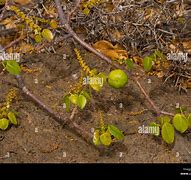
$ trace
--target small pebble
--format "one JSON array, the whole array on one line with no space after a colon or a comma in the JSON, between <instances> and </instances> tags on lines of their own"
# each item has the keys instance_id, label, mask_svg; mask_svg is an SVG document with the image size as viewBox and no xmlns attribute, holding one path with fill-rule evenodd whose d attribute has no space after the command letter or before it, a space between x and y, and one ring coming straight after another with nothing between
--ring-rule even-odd
<instances>
[{"instance_id":1,"label":"small pebble","mask_svg":"<svg viewBox=\"0 0 191 180\"><path fill-rule=\"evenodd\" d=\"M148 84L151 84L151 79L148 79Z\"/></svg>"},{"instance_id":2,"label":"small pebble","mask_svg":"<svg viewBox=\"0 0 191 180\"><path fill-rule=\"evenodd\" d=\"M178 103L176 103L176 108L179 108L180 106L180 104Z\"/></svg>"},{"instance_id":3,"label":"small pebble","mask_svg":"<svg viewBox=\"0 0 191 180\"><path fill-rule=\"evenodd\" d=\"M63 156L65 159L66 155L66 152L63 152Z\"/></svg>"},{"instance_id":4,"label":"small pebble","mask_svg":"<svg viewBox=\"0 0 191 180\"><path fill-rule=\"evenodd\" d=\"M123 6L119 5L118 9L121 11L123 10Z\"/></svg>"},{"instance_id":5,"label":"small pebble","mask_svg":"<svg viewBox=\"0 0 191 180\"><path fill-rule=\"evenodd\" d=\"M92 134L94 133L95 129L93 128L91 128L90 131Z\"/></svg>"},{"instance_id":6,"label":"small pebble","mask_svg":"<svg viewBox=\"0 0 191 180\"><path fill-rule=\"evenodd\" d=\"M120 109L124 108L123 107L123 103L120 103L119 106Z\"/></svg>"},{"instance_id":7,"label":"small pebble","mask_svg":"<svg viewBox=\"0 0 191 180\"><path fill-rule=\"evenodd\" d=\"M92 29L91 34L94 35L95 33L94 29L93 31Z\"/></svg>"},{"instance_id":8,"label":"small pebble","mask_svg":"<svg viewBox=\"0 0 191 180\"><path fill-rule=\"evenodd\" d=\"M3 157L6 158L10 158L10 152L6 152L8 153Z\"/></svg>"},{"instance_id":9,"label":"small pebble","mask_svg":"<svg viewBox=\"0 0 191 180\"><path fill-rule=\"evenodd\" d=\"M176 157L178 158L180 156L179 152L176 152Z\"/></svg>"},{"instance_id":10,"label":"small pebble","mask_svg":"<svg viewBox=\"0 0 191 180\"><path fill-rule=\"evenodd\" d=\"M120 152L119 155L120 159L123 155L123 152Z\"/></svg>"},{"instance_id":11,"label":"small pebble","mask_svg":"<svg viewBox=\"0 0 191 180\"><path fill-rule=\"evenodd\" d=\"M62 107L64 108L62 109L66 109L66 104L64 102Z\"/></svg>"},{"instance_id":12,"label":"small pebble","mask_svg":"<svg viewBox=\"0 0 191 180\"><path fill-rule=\"evenodd\" d=\"M35 128L35 133L38 133L38 128Z\"/></svg>"},{"instance_id":13,"label":"small pebble","mask_svg":"<svg viewBox=\"0 0 191 180\"><path fill-rule=\"evenodd\" d=\"M71 76L75 79L79 78L78 77L77 73L75 74L74 74Z\"/></svg>"},{"instance_id":14,"label":"small pebble","mask_svg":"<svg viewBox=\"0 0 191 180\"><path fill-rule=\"evenodd\" d=\"M36 77L34 80L35 85L36 84L38 84L38 79Z\"/></svg>"},{"instance_id":15,"label":"small pebble","mask_svg":"<svg viewBox=\"0 0 191 180\"><path fill-rule=\"evenodd\" d=\"M66 54L63 54L63 59L66 60L67 56Z\"/></svg>"}]
</instances>

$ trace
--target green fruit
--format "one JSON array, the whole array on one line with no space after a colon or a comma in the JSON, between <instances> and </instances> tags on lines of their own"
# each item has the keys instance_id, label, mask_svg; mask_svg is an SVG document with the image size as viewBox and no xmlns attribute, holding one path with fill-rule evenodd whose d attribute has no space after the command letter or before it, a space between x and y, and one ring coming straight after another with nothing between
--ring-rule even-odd
<instances>
[{"instance_id":1,"label":"green fruit","mask_svg":"<svg viewBox=\"0 0 191 180\"><path fill-rule=\"evenodd\" d=\"M111 71L108 78L108 82L110 86L116 89L122 88L126 85L128 81L128 77L125 72L119 69L118 69Z\"/></svg>"}]
</instances>

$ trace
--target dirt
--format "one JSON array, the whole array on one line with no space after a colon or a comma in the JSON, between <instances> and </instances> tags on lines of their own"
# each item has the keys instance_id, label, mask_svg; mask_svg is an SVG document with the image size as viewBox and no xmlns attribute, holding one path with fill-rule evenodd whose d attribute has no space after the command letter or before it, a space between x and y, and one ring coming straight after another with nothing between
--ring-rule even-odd
<instances>
[{"instance_id":1,"label":"dirt","mask_svg":"<svg viewBox=\"0 0 191 180\"><path fill-rule=\"evenodd\" d=\"M156 138L150 135L142 134L138 134L138 127L147 124L156 119L150 110L136 116L131 116L127 113L134 112L146 109L150 109L149 105L133 82L129 81L128 85L123 90L115 90L106 86L101 93L93 93L93 96L96 101L96 107L104 111L106 123L110 123L114 124L126 133L125 139L121 142L117 142L101 153L91 145L82 140L82 139L60 125L43 110L28 99L20 92L13 106L19 113L19 127L13 126L6 131L0 131L0 162L3 163L54 162L63 162L70 163L77 162L84 163L88 162L95 163L130 163L135 162L154 163L158 162L169 163L191 162L191 133L183 135L176 133L175 143L170 146L166 145L160 138ZM38 72L28 73L22 73L27 87L41 100L55 111L65 117L71 116L65 110L61 101L64 94L70 90L70 86L77 82L76 78L80 76L80 68L70 45L66 43L64 46L56 50L58 54L47 54L43 53L24 56L22 63L32 69L38 69ZM187 106L188 110L191 110L191 105L190 101L191 95L191 90L186 93L180 93L174 88L166 84L162 85L162 79L152 76L151 77L145 76L140 80L143 86L157 105L167 111L173 112L177 102L181 105ZM91 133L91 129L96 127L99 117L99 112L89 103L83 111L79 110L74 120L87 131ZM109 72L111 67L92 54L81 49L82 55L87 61L90 67L94 67L102 71ZM0 75L0 101L2 102L8 90L13 87L8 83L17 84L13 76L6 73ZM63 54L67 55L67 59L63 59ZM148 78L152 80L148 85ZM122 102L122 109L120 106Z\"/></svg>"}]
</instances>

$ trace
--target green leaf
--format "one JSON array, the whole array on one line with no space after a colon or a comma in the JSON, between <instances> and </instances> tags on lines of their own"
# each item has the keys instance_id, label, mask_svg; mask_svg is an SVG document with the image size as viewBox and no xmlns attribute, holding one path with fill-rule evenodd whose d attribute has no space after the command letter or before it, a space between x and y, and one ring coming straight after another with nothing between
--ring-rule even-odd
<instances>
[{"instance_id":1,"label":"green leaf","mask_svg":"<svg viewBox=\"0 0 191 180\"><path fill-rule=\"evenodd\" d=\"M99 92L102 88L103 86L100 84L96 84L90 83L90 85L94 90Z\"/></svg>"},{"instance_id":2,"label":"green leaf","mask_svg":"<svg viewBox=\"0 0 191 180\"><path fill-rule=\"evenodd\" d=\"M108 130L110 133L112 135L119 140L123 139L124 137L123 133L116 127L113 125L108 125Z\"/></svg>"},{"instance_id":3,"label":"green leaf","mask_svg":"<svg viewBox=\"0 0 191 180\"><path fill-rule=\"evenodd\" d=\"M85 96L81 95L79 95L77 100L77 104L82 110L84 108L87 102L87 100Z\"/></svg>"},{"instance_id":4,"label":"green leaf","mask_svg":"<svg viewBox=\"0 0 191 180\"><path fill-rule=\"evenodd\" d=\"M133 61L131 60L133 59L129 59L125 60L125 62L127 66L128 69L132 69L134 65Z\"/></svg>"},{"instance_id":5,"label":"green leaf","mask_svg":"<svg viewBox=\"0 0 191 180\"><path fill-rule=\"evenodd\" d=\"M169 116L159 116L161 117L157 117L157 119L161 124L162 125L166 122L170 122L170 120Z\"/></svg>"},{"instance_id":6,"label":"green leaf","mask_svg":"<svg viewBox=\"0 0 191 180\"><path fill-rule=\"evenodd\" d=\"M155 50L154 55L155 53L156 57L158 57L162 59L166 59L165 58L164 54L160 51L159 50Z\"/></svg>"},{"instance_id":7,"label":"green leaf","mask_svg":"<svg viewBox=\"0 0 191 180\"><path fill-rule=\"evenodd\" d=\"M89 8L85 8L83 11L83 12L85 15L89 15L90 11L90 9Z\"/></svg>"},{"instance_id":8,"label":"green leaf","mask_svg":"<svg viewBox=\"0 0 191 180\"><path fill-rule=\"evenodd\" d=\"M36 34L34 37L35 42L38 43L42 42L42 36L40 34Z\"/></svg>"},{"instance_id":9,"label":"green leaf","mask_svg":"<svg viewBox=\"0 0 191 180\"><path fill-rule=\"evenodd\" d=\"M93 68L91 71L91 72L93 75L97 75L97 73L98 73L96 68Z\"/></svg>"},{"instance_id":10,"label":"green leaf","mask_svg":"<svg viewBox=\"0 0 191 180\"><path fill-rule=\"evenodd\" d=\"M162 131L161 134L162 132L162 137L165 142L169 144L172 144L174 141L174 127L169 122L165 122L162 127Z\"/></svg>"},{"instance_id":11,"label":"green leaf","mask_svg":"<svg viewBox=\"0 0 191 180\"><path fill-rule=\"evenodd\" d=\"M0 129L2 130L6 130L8 128L9 124L9 120L4 118L2 119L0 119Z\"/></svg>"},{"instance_id":12,"label":"green leaf","mask_svg":"<svg viewBox=\"0 0 191 180\"><path fill-rule=\"evenodd\" d=\"M71 94L69 98L69 99L72 103L76 105L77 103L78 98L78 94Z\"/></svg>"},{"instance_id":13,"label":"green leaf","mask_svg":"<svg viewBox=\"0 0 191 180\"><path fill-rule=\"evenodd\" d=\"M160 135L160 125L154 122L151 122L149 126L154 127L158 128L157 129L157 132L153 133L153 135L158 136Z\"/></svg>"},{"instance_id":14,"label":"green leaf","mask_svg":"<svg viewBox=\"0 0 191 180\"><path fill-rule=\"evenodd\" d=\"M101 144L100 137L100 133L98 129L96 130L95 131L93 137L93 143L98 146L99 145Z\"/></svg>"},{"instance_id":15,"label":"green leaf","mask_svg":"<svg viewBox=\"0 0 191 180\"><path fill-rule=\"evenodd\" d=\"M147 70L147 72L151 70L152 66L153 58L149 56L146 56L143 60L143 66L145 70L146 72Z\"/></svg>"},{"instance_id":16,"label":"green leaf","mask_svg":"<svg viewBox=\"0 0 191 180\"><path fill-rule=\"evenodd\" d=\"M70 105L71 103L70 102L69 95L65 95L63 99L63 101L66 106L66 112L70 112Z\"/></svg>"},{"instance_id":17,"label":"green leaf","mask_svg":"<svg viewBox=\"0 0 191 180\"><path fill-rule=\"evenodd\" d=\"M46 40L50 41L54 38L52 32L48 29L43 29L42 34L42 35Z\"/></svg>"},{"instance_id":18,"label":"green leaf","mask_svg":"<svg viewBox=\"0 0 191 180\"><path fill-rule=\"evenodd\" d=\"M176 108L176 112L177 114L180 113L180 114L185 112L186 110L187 112L187 107L182 106L178 108Z\"/></svg>"},{"instance_id":19,"label":"green leaf","mask_svg":"<svg viewBox=\"0 0 191 180\"><path fill-rule=\"evenodd\" d=\"M91 100L91 97L88 92L83 90L82 92L81 90L81 94L85 96L87 99L87 100Z\"/></svg>"},{"instance_id":20,"label":"green leaf","mask_svg":"<svg viewBox=\"0 0 191 180\"><path fill-rule=\"evenodd\" d=\"M108 146L110 145L112 141L111 136L112 135L108 132L103 133L100 137L100 140L103 145Z\"/></svg>"},{"instance_id":21,"label":"green leaf","mask_svg":"<svg viewBox=\"0 0 191 180\"><path fill-rule=\"evenodd\" d=\"M107 79L107 75L105 73L101 72L97 75L98 78L102 78L103 79L103 83L102 86L103 86Z\"/></svg>"},{"instance_id":22,"label":"green leaf","mask_svg":"<svg viewBox=\"0 0 191 180\"><path fill-rule=\"evenodd\" d=\"M189 114L187 120L188 118L188 125L190 129L191 127L191 113Z\"/></svg>"},{"instance_id":23,"label":"green leaf","mask_svg":"<svg viewBox=\"0 0 191 180\"><path fill-rule=\"evenodd\" d=\"M17 120L14 113L13 112L9 112L8 115L8 117L11 123L15 125L17 125L17 123L18 125Z\"/></svg>"},{"instance_id":24,"label":"green leaf","mask_svg":"<svg viewBox=\"0 0 191 180\"><path fill-rule=\"evenodd\" d=\"M176 129L177 130L182 133L184 133L188 128L188 121L186 117L184 115L180 114L176 114L173 119L173 124Z\"/></svg>"},{"instance_id":25,"label":"green leaf","mask_svg":"<svg viewBox=\"0 0 191 180\"><path fill-rule=\"evenodd\" d=\"M15 61L17 60L6 60L5 63L6 63L5 68L9 73L14 75L18 75L22 72L21 71L19 64Z\"/></svg>"}]
</instances>

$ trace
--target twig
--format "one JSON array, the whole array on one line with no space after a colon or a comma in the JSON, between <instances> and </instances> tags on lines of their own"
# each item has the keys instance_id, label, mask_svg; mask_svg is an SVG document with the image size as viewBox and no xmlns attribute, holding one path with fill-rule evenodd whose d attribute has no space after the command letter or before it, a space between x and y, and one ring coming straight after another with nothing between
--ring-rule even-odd
<instances>
[{"instance_id":1,"label":"twig","mask_svg":"<svg viewBox=\"0 0 191 180\"><path fill-rule=\"evenodd\" d=\"M55 0L55 3L57 8L58 14L60 18L61 25L64 26L64 27L71 36L84 47L96 55L110 64L116 67L116 68L120 68L122 67L112 61L110 58L108 58L104 55L99 52L92 47L81 39L72 29L70 26L68 20L67 22L67 17L64 13L61 5L60 0Z\"/></svg>"},{"instance_id":2,"label":"twig","mask_svg":"<svg viewBox=\"0 0 191 180\"><path fill-rule=\"evenodd\" d=\"M20 37L13 41L2 49L5 50L11 47L26 37L23 35L20 36Z\"/></svg>"},{"instance_id":3,"label":"twig","mask_svg":"<svg viewBox=\"0 0 191 180\"><path fill-rule=\"evenodd\" d=\"M70 23L70 21L72 17L72 16L74 13L78 8L80 6L81 0L76 0L74 8L72 8L72 10L68 13L67 18L67 22Z\"/></svg>"},{"instance_id":4,"label":"twig","mask_svg":"<svg viewBox=\"0 0 191 180\"><path fill-rule=\"evenodd\" d=\"M21 76L22 75L17 75L16 78L17 79L19 88L21 89L23 93L27 96L34 102L39 105L42 109L49 113L55 120L55 121L63 126L67 126L69 129L73 131L81 137L87 142L93 145L92 142L92 136L91 134L87 132L83 129L76 123L72 121L74 117L74 115L67 119L65 117L65 119L60 116L56 113L54 112L41 101L27 89Z\"/></svg>"},{"instance_id":5,"label":"twig","mask_svg":"<svg viewBox=\"0 0 191 180\"><path fill-rule=\"evenodd\" d=\"M6 0L5 4L2 11L0 15L0 21L2 21L4 16L4 14L8 5L8 0Z\"/></svg>"},{"instance_id":6,"label":"twig","mask_svg":"<svg viewBox=\"0 0 191 180\"><path fill-rule=\"evenodd\" d=\"M90 51L99 57L104 60L108 63L117 68L125 70L128 75L130 76L131 74L123 67L118 64L114 63L112 60L101 53L82 40L72 29L70 26L68 21L69 21L64 13L61 5L60 0L55 0L55 2L59 17L60 17L60 21L61 23L72 37L79 43L88 50ZM158 116L159 114L160 116L161 112L160 110L150 98L140 83L136 78L132 77L131 77L135 82L138 86L140 90L143 94L147 100L153 108L155 112L156 112ZM79 1L77 0L76 3L79 3Z\"/></svg>"}]
</instances>

